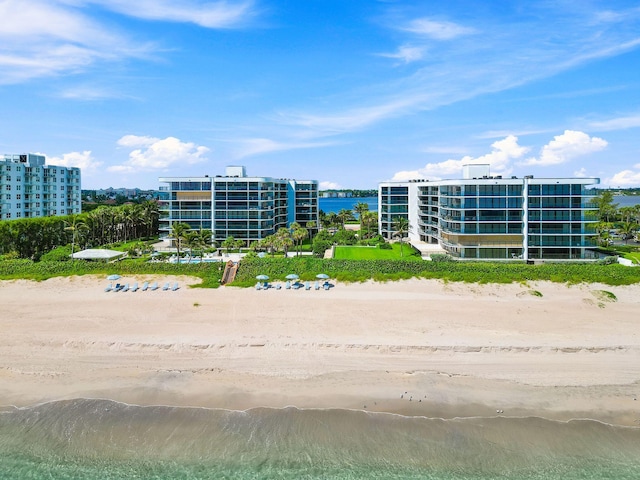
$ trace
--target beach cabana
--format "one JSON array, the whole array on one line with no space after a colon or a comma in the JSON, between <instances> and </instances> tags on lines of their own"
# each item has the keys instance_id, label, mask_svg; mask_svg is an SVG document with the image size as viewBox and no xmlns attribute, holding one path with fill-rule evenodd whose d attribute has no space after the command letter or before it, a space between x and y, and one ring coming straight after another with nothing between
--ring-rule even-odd
<instances>
[{"instance_id":1,"label":"beach cabana","mask_svg":"<svg viewBox=\"0 0 640 480\"><path fill-rule=\"evenodd\" d=\"M87 249L72 254L71 257L75 259L92 260L102 260L107 261L115 259L124 256L125 252L111 250L105 249Z\"/></svg>"}]
</instances>

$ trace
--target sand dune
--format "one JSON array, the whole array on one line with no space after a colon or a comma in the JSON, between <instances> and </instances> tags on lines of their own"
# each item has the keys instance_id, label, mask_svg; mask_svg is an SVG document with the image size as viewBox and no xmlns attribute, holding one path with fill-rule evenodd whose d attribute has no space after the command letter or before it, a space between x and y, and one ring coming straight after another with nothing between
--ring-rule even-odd
<instances>
[{"instance_id":1,"label":"sand dune","mask_svg":"<svg viewBox=\"0 0 640 480\"><path fill-rule=\"evenodd\" d=\"M122 279L130 283L137 281L180 282L179 291L105 293L106 279L88 276L52 279L44 282L0 281L0 353L0 405L26 405L65 398L97 397L132 403L204 406L243 409L259 406L341 407L445 417L484 415L538 415L554 419L591 418L627 425L639 425L638 398L640 394L640 285L617 287L598 285L567 286L549 283L497 285L460 284L418 279L389 283L338 284L329 291L187 288L198 280L185 277Z\"/></svg>"}]
</instances>

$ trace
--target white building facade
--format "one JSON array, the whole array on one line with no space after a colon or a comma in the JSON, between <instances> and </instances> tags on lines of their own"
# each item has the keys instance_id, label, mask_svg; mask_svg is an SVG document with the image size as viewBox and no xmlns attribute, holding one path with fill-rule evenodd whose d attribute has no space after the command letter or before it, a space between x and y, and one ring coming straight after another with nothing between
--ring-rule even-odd
<instances>
[{"instance_id":1,"label":"white building facade","mask_svg":"<svg viewBox=\"0 0 640 480\"><path fill-rule=\"evenodd\" d=\"M593 224L597 222L596 208L592 200L598 192L591 187L600 183L598 178L536 178L532 176L503 178L499 176L489 176L489 165L468 165L463 170L463 179L434 181L418 180L403 182L384 182L379 185L379 231L385 238L393 238L395 218L399 216L408 219L410 226L409 237L411 241L437 244L454 257L463 259L582 260L596 258L592 251L595 245Z\"/></svg>"},{"instance_id":2,"label":"white building facade","mask_svg":"<svg viewBox=\"0 0 640 480\"><path fill-rule=\"evenodd\" d=\"M81 212L81 172L79 168L72 168L49 165L45 165L45 157L41 155L31 154L0 155L0 219L3 220L76 214Z\"/></svg>"},{"instance_id":3,"label":"white building facade","mask_svg":"<svg viewBox=\"0 0 640 480\"><path fill-rule=\"evenodd\" d=\"M186 223L194 230L211 230L216 241L220 242L231 236L243 240L248 244L253 241L258 241L297 221L304 228L312 221L317 228L318 222L318 182L314 180L277 179L268 177L248 177L244 166L232 166L227 168L224 176L184 177L160 177L159 182L166 185L159 187L164 197L161 201L160 234L164 237L169 237L173 223Z\"/></svg>"}]
</instances>

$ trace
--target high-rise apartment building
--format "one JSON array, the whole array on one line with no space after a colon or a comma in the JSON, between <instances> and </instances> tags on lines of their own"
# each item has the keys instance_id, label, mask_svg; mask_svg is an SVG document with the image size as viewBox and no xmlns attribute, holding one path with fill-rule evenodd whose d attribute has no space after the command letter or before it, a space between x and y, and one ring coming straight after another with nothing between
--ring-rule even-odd
<instances>
[{"instance_id":1,"label":"high-rise apartment building","mask_svg":"<svg viewBox=\"0 0 640 480\"><path fill-rule=\"evenodd\" d=\"M465 259L513 259L534 260L538 259L575 260L594 258L593 252L595 234L593 226L597 219L593 198L598 192L590 187L599 183L598 178L536 178L532 176L503 178L489 175L489 165L466 165L463 170L463 179L434 181L418 180L403 182L384 182L379 185L379 231L387 238L393 238L395 218L400 217L407 219L410 225L409 237L411 241L437 244L454 257Z\"/></svg>"},{"instance_id":2,"label":"high-rise apartment building","mask_svg":"<svg viewBox=\"0 0 640 480\"><path fill-rule=\"evenodd\" d=\"M32 154L0 155L0 220L49 216L59 216L81 213L81 173L79 168L72 168L49 165L45 165L45 156Z\"/></svg>"},{"instance_id":3,"label":"high-rise apartment building","mask_svg":"<svg viewBox=\"0 0 640 480\"><path fill-rule=\"evenodd\" d=\"M248 177L244 166L232 166L226 168L225 176L183 177L160 177L159 182L167 185L159 187L164 198L161 202L160 230L161 236L169 237L173 223L186 223L194 230L204 229L213 231L214 239L220 242L231 236L248 242L257 241L275 233L279 228L287 227L296 221L305 228L310 221L318 225L318 182L314 180L277 179L268 177Z\"/></svg>"}]
</instances>

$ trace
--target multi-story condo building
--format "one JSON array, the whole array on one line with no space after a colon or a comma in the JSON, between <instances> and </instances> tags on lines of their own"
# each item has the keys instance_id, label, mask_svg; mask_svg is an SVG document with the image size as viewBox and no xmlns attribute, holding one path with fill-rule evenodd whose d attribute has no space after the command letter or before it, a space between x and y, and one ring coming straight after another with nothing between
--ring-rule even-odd
<instances>
[{"instance_id":1,"label":"multi-story condo building","mask_svg":"<svg viewBox=\"0 0 640 480\"><path fill-rule=\"evenodd\" d=\"M434 181L416 180L405 182L384 182L379 185L379 231L387 238L393 238L395 218L400 217L407 219L410 225L409 236L411 241L438 244L449 254L460 259L517 259L530 260L549 259L578 260L595 258L592 249L595 245L593 223L597 222L593 200L598 191L589 187L600 183L598 178L536 178L532 176L503 178L499 176L489 176L489 165L466 165L463 169L463 179Z\"/></svg>"},{"instance_id":2,"label":"multi-story condo building","mask_svg":"<svg viewBox=\"0 0 640 480\"><path fill-rule=\"evenodd\" d=\"M245 167L239 166L226 167L226 175L211 177L170 177L160 178L159 182L167 185L159 187L166 199L161 201L160 234L169 238L173 223L185 223L195 230L204 229L212 231L215 240L219 242L231 236L248 242L257 241L275 233L279 228L287 227L296 221L305 228L311 221L318 226L318 182L314 180L304 180L278 179L266 177L247 177Z\"/></svg>"},{"instance_id":3,"label":"multi-story condo building","mask_svg":"<svg viewBox=\"0 0 640 480\"><path fill-rule=\"evenodd\" d=\"M81 213L81 176L79 168L72 168L49 165L45 165L45 156L32 154L0 155L0 220L48 216L57 216Z\"/></svg>"}]
</instances>

